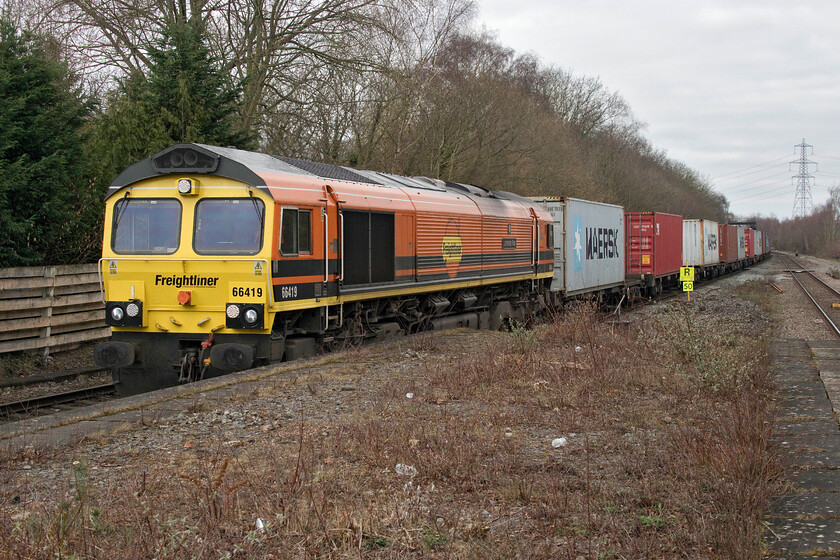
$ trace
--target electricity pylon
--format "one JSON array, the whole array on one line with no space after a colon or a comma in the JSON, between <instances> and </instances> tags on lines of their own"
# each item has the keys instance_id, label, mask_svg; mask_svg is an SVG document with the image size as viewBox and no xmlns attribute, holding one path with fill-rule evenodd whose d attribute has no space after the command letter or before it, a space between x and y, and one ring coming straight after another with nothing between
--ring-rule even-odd
<instances>
[{"instance_id":1,"label":"electricity pylon","mask_svg":"<svg viewBox=\"0 0 840 560\"><path fill-rule=\"evenodd\" d=\"M811 164L818 166L817 162L812 162L808 160L808 148L813 155L813 146L806 144L804 137L802 143L794 147L799 149L800 157L797 161L790 162L789 165L798 164L799 173L792 177L792 182L796 179L796 191L793 212L794 217L804 217L813 211L813 202L811 192L811 182L815 177L809 173Z\"/></svg>"}]
</instances>

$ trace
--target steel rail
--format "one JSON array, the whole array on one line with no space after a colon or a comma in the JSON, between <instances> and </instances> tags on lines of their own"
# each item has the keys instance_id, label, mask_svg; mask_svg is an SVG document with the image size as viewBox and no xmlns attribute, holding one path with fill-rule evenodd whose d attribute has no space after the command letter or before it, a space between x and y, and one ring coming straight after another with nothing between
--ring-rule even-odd
<instances>
[{"instance_id":1,"label":"steel rail","mask_svg":"<svg viewBox=\"0 0 840 560\"><path fill-rule=\"evenodd\" d=\"M0 418L7 419L15 415L28 414L45 407L98 397L116 393L116 385L114 382L97 386L78 389L71 391L26 399L14 402L0 404Z\"/></svg>"},{"instance_id":2,"label":"steel rail","mask_svg":"<svg viewBox=\"0 0 840 560\"><path fill-rule=\"evenodd\" d=\"M17 377L13 377L8 379L0 379L0 388L21 387L53 382L60 382L65 381L86 375L92 375L106 370L96 366L71 369L63 370L33 375Z\"/></svg>"},{"instance_id":3,"label":"steel rail","mask_svg":"<svg viewBox=\"0 0 840 560\"><path fill-rule=\"evenodd\" d=\"M840 330L836 324L832 321L820 305L816 301L809 291L805 288L801 281L797 277L795 272L791 269L787 272L789 272L805 294L811 301L825 320L828 325L834 332L837 337L840 338ZM809 271L802 270L804 271L834 292L838 292L826 284ZM798 263L790 257L786 255L784 257L794 264Z\"/></svg>"}]
</instances>

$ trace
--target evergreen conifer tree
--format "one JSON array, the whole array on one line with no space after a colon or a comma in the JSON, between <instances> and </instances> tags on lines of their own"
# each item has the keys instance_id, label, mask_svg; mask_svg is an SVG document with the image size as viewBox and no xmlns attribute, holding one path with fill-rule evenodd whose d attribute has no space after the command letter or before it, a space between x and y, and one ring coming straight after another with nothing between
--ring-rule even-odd
<instances>
[{"instance_id":1,"label":"evergreen conifer tree","mask_svg":"<svg viewBox=\"0 0 840 560\"><path fill-rule=\"evenodd\" d=\"M126 167L174 143L193 142L250 149L254 143L251 136L240 127L238 114L242 88L221 73L206 44L206 35L199 19L184 21L181 17L163 28L156 44L148 47L149 66L144 74L138 73L123 79L117 92L110 97L107 111L97 122L95 149L101 155L97 159L103 167L100 175L112 178Z\"/></svg>"},{"instance_id":2,"label":"evergreen conifer tree","mask_svg":"<svg viewBox=\"0 0 840 560\"><path fill-rule=\"evenodd\" d=\"M77 89L66 65L48 55L45 37L17 29L10 21L0 19L0 105L0 237L0 267L75 262L89 258L91 243L98 245L99 231L92 238L85 233L91 227L89 202L92 191L85 164L82 131L89 108Z\"/></svg>"},{"instance_id":3,"label":"evergreen conifer tree","mask_svg":"<svg viewBox=\"0 0 840 560\"><path fill-rule=\"evenodd\" d=\"M158 44L149 51L150 64L148 79L150 91L161 107L161 117L169 137L174 142L195 142L227 146L248 147L251 142L249 135L238 128L238 103L241 96L241 87L229 86L230 78L225 78L216 68L216 62L206 46L206 37L201 22L198 18L185 22L178 21L164 29Z\"/></svg>"}]
</instances>

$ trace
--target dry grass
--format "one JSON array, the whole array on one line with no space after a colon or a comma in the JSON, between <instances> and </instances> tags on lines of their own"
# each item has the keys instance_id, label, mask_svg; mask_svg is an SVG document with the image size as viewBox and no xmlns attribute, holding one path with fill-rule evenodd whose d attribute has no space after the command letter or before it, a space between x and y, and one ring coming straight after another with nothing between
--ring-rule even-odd
<instances>
[{"instance_id":1,"label":"dry grass","mask_svg":"<svg viewBox=\"0 0 840 560\"><path fill-rule=\"evenodd\" d=\"M758 336L748 336L737 318L753 303L736 301L733 309L701 309L677 304L633 326L608 326L589 305L556 315L530 331L515 325L511 333L421 337L383 351L362 350L338 379L314 379L295 387L317 401L334 384L355 380L353 405L342 413L299 412L297 419L249 440L248 445L230 445L231 435L221 430L179 444L173 455L143 458L129 455L122 467L92 478L87 456L70 469L70 490L58 497L7 470L0 493L0 558L463 558L760 558L762 508L778 476L775 451L769 441L771 418L765 342ZM5 457L5 467L25 462L47 469L51 456ZM279 395L249 394L253 407ZM72 454L96 454L95 447L78 447ZM206 415L205 404L196 404L189 414ZM553 448L552 441L563 436L567 444Z\"/></svg>"}]
</instances>

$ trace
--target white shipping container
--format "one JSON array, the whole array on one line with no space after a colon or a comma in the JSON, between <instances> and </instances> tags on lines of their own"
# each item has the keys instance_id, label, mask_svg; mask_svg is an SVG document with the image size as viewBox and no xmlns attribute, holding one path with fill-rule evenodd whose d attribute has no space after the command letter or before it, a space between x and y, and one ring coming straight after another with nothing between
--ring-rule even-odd
<instances>
[{"instance_id":1,"label":"white shipping container","mask_svg":"<svg viewBox=\"0 0 840 560\"><path fill-rule=\"evenodd\" d=\"M763 253L763 242L762 244L763 236L763 232L756 230L754 234L754 240L755 250L753 254L756 256L761 256Z\"/></svg>"},{"instance_id":2,"label":"white shipping container","mask_svg":"<svg viewBox=\"0 0 840 560\"><path fill-rule=\"evenodd\" d=\"M744 260L746 256L746 252L745 231L746 227L742 225L737 225L738 249L738 260Z\"/></svg>"},{"instance_id":3,"label":"white shipping container","mask_svg":"<svg viewBox=\"0 0 840 560\"><path fill-rule=\"evenodd\" d=\"M553 198L534 197L533 200L548 210L554 221L554 274L550 290L562 292L567 296L607 289L623 285L625 272L624 257L625 242L624 209L620 206L565 197Z\"/></svg>"},{"instance_id":4,"label":"white shipping container","mask_svg":"<svg viewBox=\"0 0 840 560\"><path fill-rule=\"evenodd\" d=\"M703 231L702 224L702 220L694 219L683 219L683 233L682 266L703 266L703 261L702 236Z\"/></svg>"},{"instance_id":5,"label":"white shipping container","mask_svg":"<svg viewBox=\"0 0 840 560\"><path fill-rule=\"evenodd\" d=\"M710 220L696 219L683 220L683 266L701 267L719 264L718 237L718 223Z\"/></svg>"},{"instance_id":6,"label":"white shipping container","mask_svg":"<svg viewBox=\"0 0 840 560\"><path fill-rule=\"evenodd\" d=\"M720 262L719 239L719 223L709 220L703 220L703 229L704 233L703 237L704 249L704 266L716 265Z\"/></svg>"}]
</instances>

